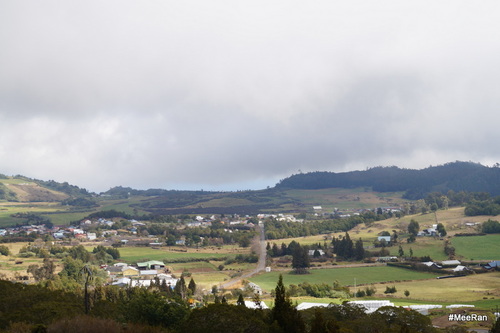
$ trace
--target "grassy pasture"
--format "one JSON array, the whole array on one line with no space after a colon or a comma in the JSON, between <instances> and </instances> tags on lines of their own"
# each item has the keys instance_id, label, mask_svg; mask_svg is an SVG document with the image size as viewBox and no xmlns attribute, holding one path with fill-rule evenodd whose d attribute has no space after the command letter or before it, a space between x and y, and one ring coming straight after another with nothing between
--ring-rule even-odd
<instances>
[{"instance_id":1,"label":"grassy pasture","mask_svg":"<svg viewBox=\"0 0 500 333\"><path fill-rule=\"evenodd\" d=\"M449 303L464 303L468 304L474 302L485 305L489 303L494 303L500 306L500 272L494 272L495 273L476 274L463 277L447 279L436 279L424 280L406 281L384 284L375 284L377 291L376 297L384 297L383 292L387 286L396 286L398 292L393 295L401 300L407 299L402 292L409 289L410 293L409 299L413 300L418 300L426 302L435 302L440 304ZM485 296L487 300L482 300Z\"/></svg>"},{"instance_id":2,"label":"grassy pasture","mask_svg":"<svg viewBox=\"0 0 500 333\"><path fill-rule=\"evenodd\" d=\"M54 225L69 225L73 222L82 220L84 218L93 212L94 211L78 212L73 212L69 211L67 212L60 212L49 214L42 214L42 216L49 218Z\"/></svg>"},{"instance_id":3,"label":"grassy pasture","mask_svg":"<svg viewBox=\"0 0 500 333\"><path fill-rule=\"evenodd\" d=\"M121 256L120 260L129 263L134 263L142 261L151 260L178 259L197 259L204 260L212 258L224 258L233 255L232 251L223 249L219 250L213 249L189 250L188 252L168 251L168 248L155 249L147 247L121 247L119 249ZM247 253L248 249L244 252L239 253Z\"/></svg>"},{"instance_id":4,"label":"grassy pasture","mask_svg":"<svg viewBox=\"0 0 500 333\"><path fill-rule=\"evenodd\" d=\"M100 210L104 211L109 210L114 210L126 213L131 215L138 214L145 214L146 212L134 206L139 204L144 201L148 201L149 197L139 196L135 196L128 199L110 200L104 199L99 201L100 205L101 205Z\"/></svg>"},{"instance_id":5,"label":"grassy pasture","mask_svg":"<svg viewBox=\"0 0 500 333\"><path fill-rule=\"evenodd\" d=\"M344 268L322 269L310 269L311 274L300 275L290 274L290 272L282 272L276 271L259 275L249 279L258 285L264 290L268 292L275 287L278 280L279 274L283 274L283 283L287 286L291 284L298 284L304 282L308 282L314 284L326 283L331 285L335 280L339 281L342 285L353 285L356 277L356 284L369 284L381 282L400 280L407 280L428 279L436 277L436 274L423 272L418 272L394 267L382 266L374 267L360 267Z\"/></svg>"},{"instance_id":6,"label":"grassy pasture","mask_svg":"<svg viewBox=\"0 0 500 333\"><path fill-rule=\"evenodd\" d=\"M409 244L405 242L401 244L406 256L409 256L410 248L411 248L415 257L430 256L432 260L436 261L447 260L448 258L444 251L444 241L430 237L418 237L416 242ZM387 248L390 252L390 256L399 256L399 246L393 246Z\"/></svg>"},{"instance_id":7,"label":"grassy pasture","mask_svg":"<svg viewBox=\"0 0 500 333\"><path fill-rule=\"evenodd\" d=\"M39 214L50 219L55 225L67 225L74 221L80 220L91 213L93 211L81 212L72 212L67 210L67 207L61 206L59 203L51 202L21 203L9 202L0 202L0 227L6 227L15 225L26 221L25 219L12 217L13 214L20 213L30 213Z\"/></svg>"},{"instance_id":8,"label":"grassy pasture","mask_svg":"<svg viewBox=\"0 0 500 333\"><path fill-rule=\"evenodd\" d=\"M166 264L171 270L173 273L177 273L179 274L183 272L183 271L187 271L193 273L206 273L218 271L215 265L211 262L199 261L200 262L177 263L170 263Z\"/></svg>"},{"instance_id":9,"label":"grassy pasture","mask_svg":"<svg viewBox=\"0 0 500 333\"><path fill-rule=\"evenodd\" d=\"M312 210L312 206L322 205L323 211L333 211L334 208L345 209L375 208L381 206L387 206L404 201L401 198L403 192L385 193L379 193L366 190L363 188L347 189L337 188L328 188L330 189L306 190L288 190L284 191L285 196L294 199L298 200L306 206L310 206L308 210Z\"/></svg>"},{"instance_id":10,"label":"grassy pasture","mask_svg":"<svg viewBox=\"0 0 500 333\"><path fill-rule=\"evenodd\" d=\"M481 236L459 237L453 237L451 241L456 250L456 254L461 257L468 260L474 259L475 260L500 260L500 234L491 234L489 235Z\"/></svg>"}]
</instances>

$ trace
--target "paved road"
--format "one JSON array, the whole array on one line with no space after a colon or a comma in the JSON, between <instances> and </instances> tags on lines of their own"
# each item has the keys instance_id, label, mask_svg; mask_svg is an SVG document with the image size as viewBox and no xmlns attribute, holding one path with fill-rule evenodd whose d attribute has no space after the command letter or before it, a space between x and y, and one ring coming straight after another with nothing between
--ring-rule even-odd
<instances>
[{"instance_id":1,"label":"paved road","mask_svg":"<svg viewBox=\"0 0 500 333\"><path fill-rule=\"evenodd\" d=\"M265 270L266 258L267 253L266 248L265 236L264 225L259 223L258 227L259 233L256 237L258 241L259 246L257 252L259 257L258 262L256 268L249 272L245 273L238 277L225 282L220 285L221 289L226 289L237 283L243 279L246 279L260 272Z\"/></svg>"}]
</instances>

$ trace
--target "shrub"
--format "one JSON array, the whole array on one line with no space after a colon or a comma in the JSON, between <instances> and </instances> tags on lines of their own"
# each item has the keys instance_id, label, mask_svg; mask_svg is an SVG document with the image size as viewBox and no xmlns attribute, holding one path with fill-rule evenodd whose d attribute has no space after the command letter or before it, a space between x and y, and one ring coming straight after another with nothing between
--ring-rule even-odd
<instances>
[{"instance_id":1,"label":"shrub","mask_svg":"<svg viewBox=\"0 0 500 333\"><path fill-rule=\"evenodd\" d=\"M384 292L385 294L389 294L396 293L397 291L396 287L395 286L391 287L387 286L385 291Z\"/></svg>"}]
</instances>

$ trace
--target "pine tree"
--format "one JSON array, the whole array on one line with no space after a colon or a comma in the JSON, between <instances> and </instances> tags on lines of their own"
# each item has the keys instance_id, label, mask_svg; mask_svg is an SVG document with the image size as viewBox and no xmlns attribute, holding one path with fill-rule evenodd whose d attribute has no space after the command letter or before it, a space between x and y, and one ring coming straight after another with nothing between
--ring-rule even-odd
<instances>
[{"instance_id":1,"label":"pine tree","mask_svg":"<svg viewBox=\"0 0 500 333\"><path fill-rule=\"evenodd\" d=\"M192 295L194 295L196 291L196 283L195 283L193 278L192 277L189 283L188 288L191 292Z\"/></svg>"},{"instance_id":2,"label":"pine tree","mask_svg":"<svg viewBox=\"0 0 500 333\"><path fill-rule=\"evenodd\" d=\"M404 257L404 251L401 245L399 247L398 253L399 251L399 256L402 257Z\"/></svg>"},{"instance_id":3,"label":"pine tree","mask_svg":"<svg viewBox=\"0 0 500 333\"><path fill-rule=\"evenodd\" d=\"M306 269L310 267L310 262L308 252L306 248L301 246L298 242L296 244L293 249L292 258L292 266L298 274L299 273L304 273Z\"/></svg>"},{"instance_id":4,"label":"pine tree","mask_svg":"<svg viewBox=\"0 0 500 333\"><path fill-rule=\"evenodd\" d=\"M365 252L361 238L357 241L356 242L354 252L354 256L356 260L363 260Z\"/></svg>"},{"instance_id":5,"label":"pine tree","mask_svg":"<svg viewBox=\"0 0 500 333\"><path fill-rule=\"evenodd\" d=\"M179 296L183 299L186 297L187 290L184 278L182 275L181 277L177 282L174 288L174 293Z\"/></svg>"},{"instance_id":6,"label":"pine tree","mask_svg":"<svg viewBox=\"0 0 500 333\"><path fill-rule=\"evenodd\" d=\"M274 307L271 312L272 320L277 322L284 332L291 333L305 332L305 326L301 316L297 309L293 306L286 292L283 282L282 276L280 273L279 279L277 285L275 289L275 298Z\"/></svg>"}]
</instances>

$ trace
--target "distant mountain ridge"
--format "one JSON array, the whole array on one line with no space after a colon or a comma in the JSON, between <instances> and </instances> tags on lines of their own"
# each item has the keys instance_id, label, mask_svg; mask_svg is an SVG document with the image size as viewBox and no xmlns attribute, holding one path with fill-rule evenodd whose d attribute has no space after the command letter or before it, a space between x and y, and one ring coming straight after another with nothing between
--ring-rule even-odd
<instances>
[{"instance_id":1,"label":"distant mountain ridge","mask_svg":"<svg viewBox=\"0 0 500 333\"><path fill-rule=\"evenodd\" d=\"M374 191L383 192L405 192L404 197L408 199L418 199L424 197L427 193L436 191L445 193L451 190L457 192L461 191L472 192L487 192L493 195L500 195L500 168L498 164L493 167L484 166L478 163L457 161L437 166L432 166L420 170L399 168L395 166L387 167L376 167L361 171L355 171L339 173L329 172L312 172L293 175L282 180L274 187L278 189L308 189L341 188L371 187Z\"/></svg>"},{"instance_id":2,"label":"distant mountain ridge","mask_svg":"<svg viewBox=\"0 0 500 333\"><path fill-rule=\"evenodd\" d=\"M204 202L207 197L218 198L237 198L242 197L260 206L266 202L271 204L275 197L279 197L280 190L295 189L311 189L344 188L348 189L365 187L377 192L404 192L404 198L413 200L423 198L430 192L440 192L445 193L449 191L486 192L493 196L500 195L500 164L492 167L484 166L478 163L456 161L437 166L431 166L420 170L400 168L395 166L385 167L375 167L362 171L354 171L338 173L325 171L320 171L296 174L281 180L278 184L266 190L231 192L190 191L157 189L139 190L128 187L116 186L100 195L125 198L132 196L163 197L169 201L160 205L164 207L192 205ZM17 201L62 201L71 198L91 198L94 194L84 189L66 182L60 183L52 180L46 181L20 176L10 177L0 174L0 200ZM16 179L17 183L11 180Z\"/></svg>"}]
</instances>

